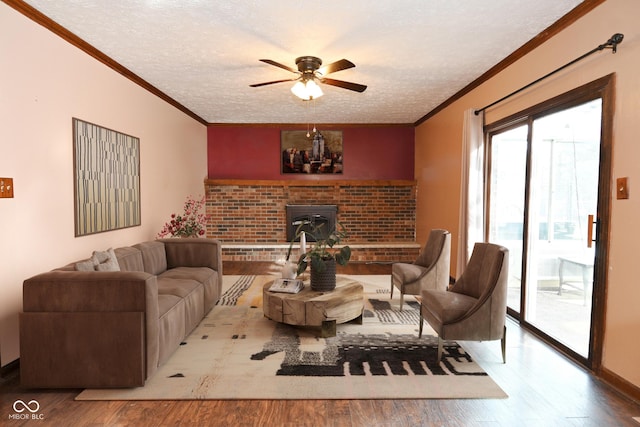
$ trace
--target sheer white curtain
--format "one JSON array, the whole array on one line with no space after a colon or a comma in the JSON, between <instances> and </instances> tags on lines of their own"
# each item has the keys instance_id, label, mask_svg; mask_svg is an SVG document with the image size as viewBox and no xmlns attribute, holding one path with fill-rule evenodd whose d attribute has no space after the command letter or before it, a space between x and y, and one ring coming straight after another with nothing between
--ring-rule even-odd
<instances>
[{"instance_id":1,"label":"sheer white curtain","mask_svg":"<svg viewBox=\"0 0 640 427\"><path fill-rule=\"evenodd\" d=\"M466 266L475 242L482 242L484 238L484 138L483 130L484 112L475 115L475 109L469 109L464 112L461 178L460 205L459 227L456 277L460 276Z\"/></svg>"}]
</instances>

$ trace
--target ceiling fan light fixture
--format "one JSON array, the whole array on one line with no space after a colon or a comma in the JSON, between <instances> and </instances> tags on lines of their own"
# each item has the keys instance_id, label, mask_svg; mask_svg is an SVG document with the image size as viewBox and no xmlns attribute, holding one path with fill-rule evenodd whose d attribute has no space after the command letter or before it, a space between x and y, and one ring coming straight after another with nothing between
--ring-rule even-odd
<instances>
[{"instance_id":1,"label":"ceiling fan light fixture","mask_svg":"<svg viewBox=\"0 0 640 427\"><path fill-rule=\"evenodd\" d=\"M291 72L297 74L297 78L278 80L249 85L252 87L258 87L290 81L297 81L291 89L292 93L303 100L312 100L323 96L323 92L318 83L324 84L361 93L365 91L367 87L366 85L328 78L324 75L356 67L353 63L347 59L343 59L336 61L321 68L322 63L322 59L312 56L304 56L296 58L297 70L275 61L267 59L260 59L260 61L283 69Z\"/></svg>"},{"instance_id":2,"label":"ceiling fan light fixture","mask_svg":"<svg viewBox=\"0 0 640 427\"><path fill-rule=\"evenodd\" d=\"M307 100L316 99L322 96L323 92L319 85L312 79L307 79L305 80L297 81L291 89L292 93L302 100Z\"/></svg>"}]
</instances>

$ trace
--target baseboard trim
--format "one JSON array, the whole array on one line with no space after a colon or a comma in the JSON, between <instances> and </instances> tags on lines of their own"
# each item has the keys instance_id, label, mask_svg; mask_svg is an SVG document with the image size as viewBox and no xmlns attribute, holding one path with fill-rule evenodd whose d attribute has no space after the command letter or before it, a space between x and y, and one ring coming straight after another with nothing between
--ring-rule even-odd
<instances>
[{"instance_id":1,"label":"baseboard trim","mask_svg":"<svg viewBox=\"0 0 640 427\"><path fill-rule=\"evenodd\" d=\"M605 368L600 369L599 378L608 384L616 390L622 394L640 404L640 387L636 386L613 372Z\"/></svg>"}]
</instances>

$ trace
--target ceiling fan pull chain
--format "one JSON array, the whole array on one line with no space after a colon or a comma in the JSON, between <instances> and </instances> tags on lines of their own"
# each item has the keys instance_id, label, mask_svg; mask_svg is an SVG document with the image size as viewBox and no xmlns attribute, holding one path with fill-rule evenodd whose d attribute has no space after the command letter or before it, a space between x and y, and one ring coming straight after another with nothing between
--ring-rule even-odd
<instances>
[{"instance_id":1,"label":"ceiling fan pull chain","mask_svg":"<svg viewBox=\"0 0 640 427\"><path fill-rule=\"evenodd\" d=\"M313 119L314 123L313 128L313 132L315 135L316 131L316 123L315 125L316 119L315 113L316 109L315 103L315 99L312 99L313 105Z\"/></svg>"},{"instance_id":2,"label":"ceiling fan pull chain","mask_svg":"<svg viewBox=\"0 0 640 427\"><path fill-rule=\"evenodd\" d=\"M310 133L309 128L310 127L309 120L309 104L307 103L306 111L307 119L307 133L306 135L308 139L310 137Z\"/></svg>"}]
</instances>

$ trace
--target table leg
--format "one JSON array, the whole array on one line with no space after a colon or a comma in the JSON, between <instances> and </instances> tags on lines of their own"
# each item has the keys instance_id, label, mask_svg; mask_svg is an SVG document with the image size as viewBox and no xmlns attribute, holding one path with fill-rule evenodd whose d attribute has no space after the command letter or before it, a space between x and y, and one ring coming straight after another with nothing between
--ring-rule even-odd
<instances>
[{"instance_id":1,"label":"table leg","mask_svg":"<svg viewBox=\"0 0 640 427\"><path fill-rule=\"evenodd\" d=\"M331 337L335 337L336 335L336 321L334 320L327 320L322 322L320 337L324 338Z\"/></svg>"},{"instance_id":2,"label":"table leg","mask_svg":"<svg viewBox=\"0 0 640 427\"><path fill-rule=\"evenodd\" d=\"M357 324L362 325L363 323L363 314L362 313L357 317L351 321Z\"/></svg>"}]
</instances>

